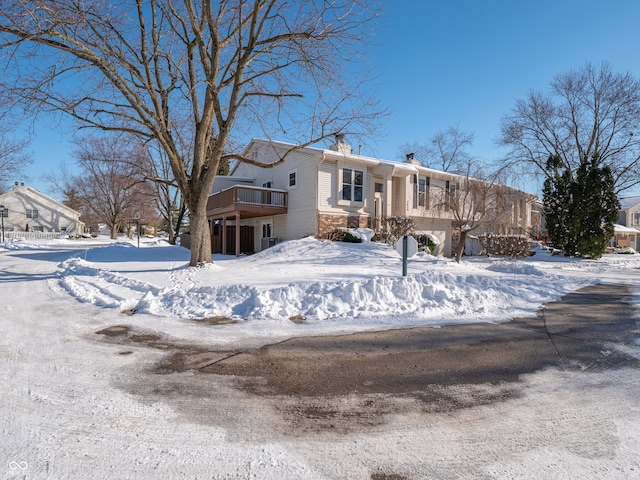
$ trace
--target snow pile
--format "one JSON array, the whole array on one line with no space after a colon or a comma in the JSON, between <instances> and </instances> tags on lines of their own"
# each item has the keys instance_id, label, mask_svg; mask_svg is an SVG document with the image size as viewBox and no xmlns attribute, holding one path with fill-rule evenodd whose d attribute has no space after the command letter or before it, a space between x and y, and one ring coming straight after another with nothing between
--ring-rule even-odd
<instances>
[{"instance_id":1,"label":"snow pile","mask_svg":"<svg viewBox=\"0 0 640 480\"><path fill-rule=\"evenodd\" d=\"M41 244L37 243L28 241L24 238L20 237L16 237L18 238L7 239L4 243L0 244L0 251L17 250L36 249L40 249L45 247Z\"/></svg>"},{"instance_id":2,"label":"snow pile","mask_svg":"<svg viewBox=\"0 0 640 480\"><path fill-rule=\"evenodd\" d=\"M159 241L145 243L142 249L122 241L91 250L88 256L73 256L60 264L57 274L59 285L76 300L105 307L165 317L189 319L223 316L251 322L270 321L283 322L294 316L304 316L310 324L339 318L345 325L363 325L373 319L407 318L413 324L434 324L507 320L512 317L532 313L544 303L583 286L598 282L598 277L576 275L570 269L559 268L549 254L547 270L543 261L508 261L481 257L470 259L459 265L449 259L420 255L410 261L409 276L401 277L400 258L391 246L375 243L352 244L305 238L297 241L284 242L255 255L242 257L217 256L214 264L203 268L187 267L188 251ZM578 260L568 263L570 267L581 266Z\"/></svg>"}]
</instances>

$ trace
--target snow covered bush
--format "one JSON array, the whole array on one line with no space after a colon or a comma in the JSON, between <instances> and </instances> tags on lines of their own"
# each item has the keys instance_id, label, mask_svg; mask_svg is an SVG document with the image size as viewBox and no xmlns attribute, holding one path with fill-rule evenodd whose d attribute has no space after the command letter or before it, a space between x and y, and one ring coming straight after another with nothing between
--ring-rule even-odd
<instances>
[{"instance_id":1,"label":"snow covered bush","mask_svg":"<svg viewBox=\"0 0 640 480\"><path fill-rule=\"evenodd\" d=\"M482 245L485 253L489 256L493 255L504 256L510 258L516 258L525 257L531 255L531 240L525 235L500 235L484 234L477 237Z\"/></svg>"},{"instance_id":2,"label":"snow covered bush","mask_svg":"<svg viewBox=\"0 0 640 480\"><path fill-rule=\"evenodd\" d=\"M413 234L414 237L420 246L424 246L428 248L430 253L433 253L439 244L439 239L433 235L429 234Z\"/></svg>"},{"instance_id":3,"label":"snow covered bush","mask_svg":"<svg viewBox=\"0 0 640 480\"><path fill-rule=\"evenodd\" d=\"M363 241L361 237L351 232L348 229L336 228L330 232L326 237L328 240L352 243L360 243Z\"/></svg>"}]
</instances>

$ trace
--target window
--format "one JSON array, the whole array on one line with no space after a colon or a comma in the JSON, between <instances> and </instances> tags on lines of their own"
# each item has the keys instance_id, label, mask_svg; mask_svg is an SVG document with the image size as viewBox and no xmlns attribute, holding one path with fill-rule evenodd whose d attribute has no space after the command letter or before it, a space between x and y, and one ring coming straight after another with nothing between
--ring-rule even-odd
<instances>
[{"instance_id":1,"label":"window","mask_svg":"<svg viewBox=\"0 0 640 480\"><path fill-rule=\"evenodd\" d=\"M41 226L33 226L31 230L33 232L44 232L44 227L40 225Z\"/></svg>"},{"instance_id":2,"label":"window","mask_svg":"<svg viewBox=\"0 0 640 480\"><path fill-rule=\"evenodd\" d=\"M29 218L38 218L38 210L36 209L27 209L26 212L26 217Z\"/></svg>"},{"instance_id":3,"label":"window","mask_svg":"<svg viewBox=\"0 0 640 480\"><path fill-rule=\"evenodd\" d=\"M640 225L640 213L634 213L633 218L633 225Z\"/></svg>"},{"instance_id":4,"label":"window","mask_svg":"<svg viewBox=\"0 0 640 480\"><path fill-rule=\"evenodd\" d=\"M346 168L342 168L342 200L357 202L363 202L363 185L364 175L363 171Z\"/></svg>"},{"instance_id":5,"label":"window","mask_svg":"<svg viewBox=\"0 0 640 480\"><path fill-rule=\"evenodd\" d=\"M272 236L272 224L268 223L264 223L263 225L262 223L262 238L271 238Z\"/></svg>"},{"instance_id":6,"label":"window","mask_svg":"<svg viewBox=\"0 0 640 480\"><path fill-rule=\"evenodd\" d=\"M297 171L290 171L288 175L288 182L289 188L295 188L297 185Z\"/></svg>"},{"instance_id":7,"label":"window","mask_svg":"<svg viewBox=\"0 0 640 480\"><path fill-rule=\"evenodd\" d=\"M455 183L451 183L450 181L446 181L445 196L445 211L448 211L449 209L452 205L452 201L455 199L456 187Z\"/></svg>"},{"instance_id":8,"label":"window","mask_svg":"<svg viewBox=\"0 0 640 480\"><path fill-rule=\"evenodd\" d=\"M270 181L263 183L262 187L265 188L272 188L272 182Z\"/></svg>"},{"instance_id":9,"label":"window","mask_svg":"<svg viewBox=\"0 0 640 480\"><path fill-rule=\"evenodd\" d=\"M375 183L374 187L375 191L375 193L384 193L384 184L382 183Z\"/></svg>"},{"instance_id":10,"label":"window","mask_svg":"<svg viewBox=\"0 0 640 480\"><path fill-rule=\"evenodd\" d=\"M427 209L429 208L429 195L430 177L419 177L418 175L414 175L412 180L413 186L413 208L416 209L420 207Z\"/></svg>"}]
</instances>

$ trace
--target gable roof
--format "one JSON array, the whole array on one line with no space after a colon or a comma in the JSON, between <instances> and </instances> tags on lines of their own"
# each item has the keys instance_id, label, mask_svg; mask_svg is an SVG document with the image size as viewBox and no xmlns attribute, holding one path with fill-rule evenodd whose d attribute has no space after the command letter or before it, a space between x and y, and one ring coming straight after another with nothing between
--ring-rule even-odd
<instances>
[{"instance_id":1,"label":"gable roof","mask_svg":"<svg viewBox=\"0 0 640 480\"><path fill-rule=\"evenodd\" d=\"M394 173L401 175L416 174L450 179L463 178L458 174L432 169L418 164L399 161L381 159L362 155L329 149L309 146L301 147L290 143L266 139L253 138L245 148L244 155L250 155L250 152L258 145L268 145L275 149L287 150L298 147L298 151L314 155L319 155L325 158L342 159L349 160L373 167L383 167L392 168ZM537 198L535 194L530 194L514 187L506 187L511 190L521 192L533 198ZM230 176L234 174L240 162L238 162L231 171Z\"/></svg>"},{"instance_id":2,"label":"gable roof","mask_svg":"<svg viewBox=\"0 0 640 480\"><path fill-rule=\"evenodd\" d=\"M31 187L23 185L14 185L12 191L0 195L0 203L2 203L4 199L16 196L28 197L33 201L40 204L54 209L60 212L64 212L67 216L79 218L80 214L79 212L59 202Z\"/></svg>"},{"instance_id":3,"label":"gable roof","mask_svg":"<svg viewBox=\"0 0 640 480\"><path fill-rule=\"evenodd\" d=\"M633 196L635 197L631 197L623 198L619 199L621 206L621 210L626 210L640 203L640 196Z\"/></svg>"}]
</instances>

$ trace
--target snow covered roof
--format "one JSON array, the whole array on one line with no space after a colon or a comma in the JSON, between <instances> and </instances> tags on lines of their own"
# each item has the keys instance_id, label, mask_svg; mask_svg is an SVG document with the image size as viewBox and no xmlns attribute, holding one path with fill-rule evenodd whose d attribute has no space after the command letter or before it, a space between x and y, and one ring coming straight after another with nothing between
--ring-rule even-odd
<instances>
[{"instance_id":1,"label":"snow covered roof","mask_svg":"<svg viewBox=\"0 0 640 480\"><path fill-rule=\"evenodd\" d=\"M5 201L13 197L20 196L27 198L34 202L38 203L42 205L56 210L62 212L71 217L79 218L81 213L59 202L37 190L34 188L22 184L20 185L14 185L12 190L1 195L0 196L0 200Z\"/></svg>"},{"instance_id":2,"label":"snow covered roof","mask_svg":"<svg viewBox=\"0 0 640 480\"><path fill-rule=\"evenodd\" d=\"M614 224L614 229L615 233L640 233L640 230L630 227L625 226L618 224Z\"/></svg>"},{"instance_id":3,"label":"snow covered roof","mask_svg":"<svg viewBox=\"0 0 640 480\"><path fill-rule=\"evenodd\" d=\"M412 163L376 158L363 155L351 152L340 151L317 147L309 146L299 149L299 151L314 154L318 154L322 155L326 158L342 158L368 165L372 167L384 167L393 169L394 174L402 175L417 174L428 175L437 178L459 178L462 176L457 174L434 169ZM245 152L249 152L256 144L267 143L276 148L288 149L296 147L296 145L286 142L264 139L253 138L245 150ZM507 187L515 191L520 189L511 187ZM528 194L534 197L535 195Z\"/></svg>"},{"instance_id":4,"label":"snow covered roof","mask_svg":"<svg viewBox=\"0 0 640 480\"><path fill-rule=\"evenodd\" d=\"M630 208L634 206L639 203L640 203L640 196L633 196L635 197L631 197L623 198L619 199L621 206L621 210L625 210Z\"/></svg>"}]
</instances>

